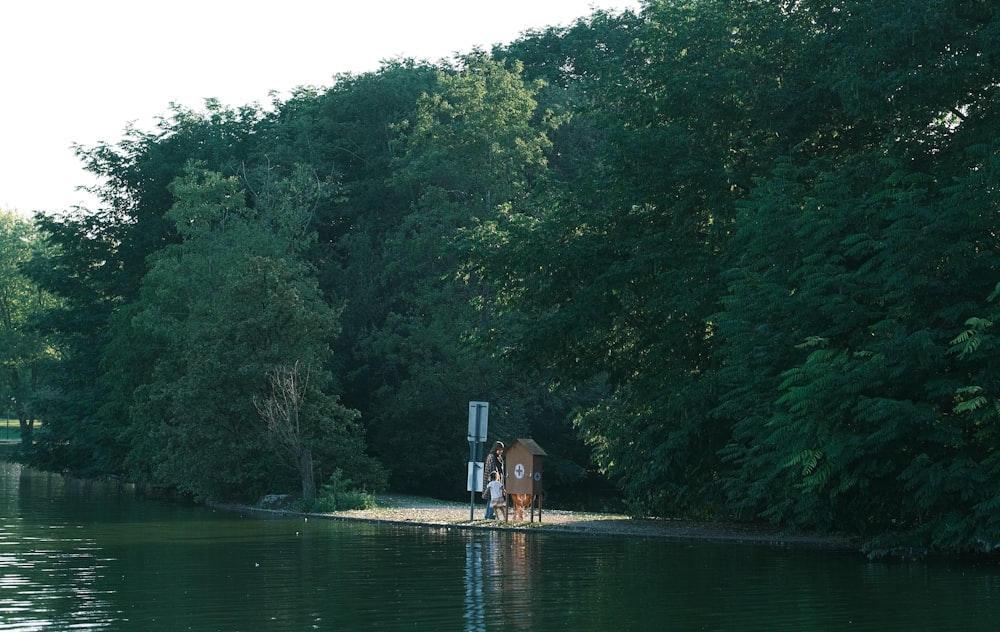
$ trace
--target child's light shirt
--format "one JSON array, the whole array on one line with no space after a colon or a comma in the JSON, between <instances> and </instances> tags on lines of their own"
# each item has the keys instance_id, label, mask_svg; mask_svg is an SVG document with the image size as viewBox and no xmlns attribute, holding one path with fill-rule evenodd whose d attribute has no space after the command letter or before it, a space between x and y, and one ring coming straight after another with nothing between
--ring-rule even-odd
<instances>
[{"instance_id":1,"label":"child's light shirt","mask_svg":"<svg viewBox=\"0 0 1000 632\"><path fill-rule=\"evenodd\" d=\"M488 483L488 488L490 492L491 498L494 500L503 498L503 484L499 481L492 481Z\"/></svg>"}]
</instances>

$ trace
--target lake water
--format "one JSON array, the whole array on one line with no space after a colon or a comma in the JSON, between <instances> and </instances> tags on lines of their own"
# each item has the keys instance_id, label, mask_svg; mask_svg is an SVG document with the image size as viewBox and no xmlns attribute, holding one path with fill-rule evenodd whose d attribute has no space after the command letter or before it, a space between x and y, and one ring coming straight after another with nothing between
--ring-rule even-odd
<instances>
[{"instance_id":1,"label":"lake water","mask_svg":"<svg viewBox=\"0 0 1000 632\"><path fill-rule=\"evenodd\" d=\"M0 462L0 630L275 631L333 630L534 631L827 631L858 630L883 631L1000 630L1000 567L990 563L926 561L871 562L856 554L737 545L668 542L659 540L394 526L298 518L271 519L142 499L114 485L78 482Z\"/></svg>"}]
</instances>

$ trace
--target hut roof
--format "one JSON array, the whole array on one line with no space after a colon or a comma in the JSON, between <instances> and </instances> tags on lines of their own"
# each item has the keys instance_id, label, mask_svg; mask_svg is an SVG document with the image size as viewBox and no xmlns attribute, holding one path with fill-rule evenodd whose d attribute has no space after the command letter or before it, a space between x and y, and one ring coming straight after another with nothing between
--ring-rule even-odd
<instances>
[{"instance_id":1,"label":"hut roof","mask_svg":"<svg viewBox=\"0 0 1000 632\"><path fill-rule=\"evenodd\" d=\"M533 455L547 456L547 453L532 439L518 438L508 448L508 452L517 444L523 445L528 452Z\"/></svg>"}]
</instances>

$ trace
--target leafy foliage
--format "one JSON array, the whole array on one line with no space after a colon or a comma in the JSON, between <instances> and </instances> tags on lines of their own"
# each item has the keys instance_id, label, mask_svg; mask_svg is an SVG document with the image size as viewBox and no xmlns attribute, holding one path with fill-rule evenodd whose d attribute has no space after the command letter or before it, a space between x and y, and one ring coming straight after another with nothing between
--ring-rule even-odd
<instances>
[{"instance_id":1,"label":"leafy foliage","mask_svg":"<svg viewBox=\"0 0 1000 632\"><path fill-rule=\"evenodd\" d=\"M389 481L398 490L453 496L463 491L467 449L462 432L467 400L491 400L491 432L503 439L532 436L548 450L547 492L563 500L587 498L610 480L635 514L767 520L785 527L861 534L870 552L993 551L1000 542L997 439L998 215L1000 19L992 4L973 0L844 1L649 0L640 14L597 12L570 25L532 31L513 43L434 65L394 59L372 74L340 76L328 90L303 89L266 111L207 102L204 113L176 108L151 135L132 129L121 144L78 151L101 179L102 210L35 220L52 248L21 266L29 279L58 299L32 321L62 355L37 399L46 429L29 455L34 464L77 472L122 474L201 495L249 496L307 480L281 460L252 402L267 400L269 374L297 365L312 367L300 419L309 419L295 454L312 456L320 481L340 470L366 490Z\"/></svg>"},{"instance_id":2,"label":"leafy foliage","mask_svg":"<svg viewBox=\"0 0 1000 632\"><path fill-rule=\"evenodd\" d=\"M42 290L23 270L35 259L42 258L44 247L40 234L33 224L12 212L0 211L0 413L17 419L22 443L31 446L35 422L39 420L46 395L43 386L43 377L56 362L55 351L46 335L32 327L33 320L45 310L55 306L55 297Z\"/></svg>"}]
</instances>

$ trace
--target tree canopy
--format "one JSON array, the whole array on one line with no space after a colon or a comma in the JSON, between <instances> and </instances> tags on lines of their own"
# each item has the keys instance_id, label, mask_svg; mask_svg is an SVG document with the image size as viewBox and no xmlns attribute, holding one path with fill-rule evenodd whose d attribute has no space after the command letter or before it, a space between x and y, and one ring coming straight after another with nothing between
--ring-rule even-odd
<instances>
[{"instance_id":1,"label":"tree canopy","mask_svg":"<svg viewBox=\"0 0 1000 632\"><path fill-rule=\"evenodd\" d=\"M120 144L78 149L88 169L100 177L101 210L36 218L48 246L23 265L24 276L54 298L32 321L61 359L46 377L45 424L27 458L38 466L92 474L112 473L209 497L251 497L277 488L309 490L307 470L326 477L337 469L376 486L384 466L395 489L452 497L464 490L466 402L491 400L491 434L504 439L532 436L549 452L546 493L565 502L621 499L633 514L767 521L786 527L857 534L872 554L923 551L992 551L1000 544L997 363L998 227L1000 17L992 4L978 0L829 1L648 0L640 14L596 12L569 25L530 31L514 42L435 64L394 59L372 73L339 76L329 89L303 89L267 108L207 103L202 113L177 107L152 134L131 129ZM292 440L269 423L276 418L304 422Z\"/></svg>"},{"instance_id":2,"label":"tree canopy","mask_svg":"<svg viewBox=\"0 0 1000 632\"><path fill-rule=\"evenodd\" d=\"M31 262L45 256L41 235L33 223L10 211L0 211L0 416L17 418L22 444L31 446L35 421L39 420L46 395L44 385L52 367L57 361L57 353L46 336L32 326L33 320L44 311L55 307L55 298L27 276L24 270Z\"/></svg>"}]
</instances>

